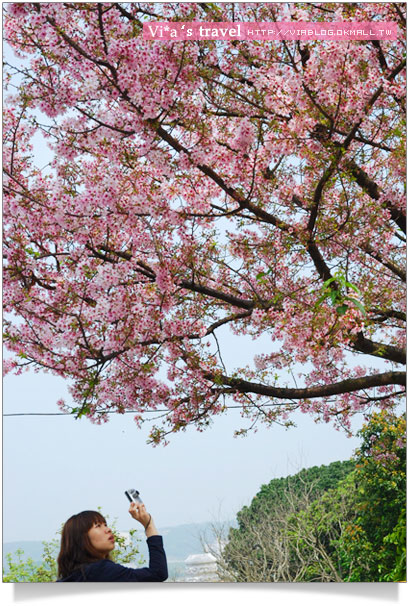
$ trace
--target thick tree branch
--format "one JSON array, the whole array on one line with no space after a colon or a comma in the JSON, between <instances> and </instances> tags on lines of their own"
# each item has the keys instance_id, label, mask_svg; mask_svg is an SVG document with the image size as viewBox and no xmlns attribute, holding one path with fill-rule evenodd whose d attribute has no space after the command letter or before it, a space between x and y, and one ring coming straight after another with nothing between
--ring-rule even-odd
<instances>
[{"instance_id":1,"label":"thick tree branch","mask_svg":"<svg viewBox=\"0 0 411 606\"><path fill-rule=\"evenodd\" d=\"M383 257L380 253L376 251L368 244L361 245L361 247L367 254L376 260L396 275L405 283L406 281L406 271L402 269L395 264L391 261Z\"/></svg>"},{"instance_id":2,"label":"thick tree branch","mask_svg":"<svg viewBox=\"0 0 411 606\"><path fill-rule=\"evenodd\" d=\"M397 310L392 309L384 310L372 308L370 312L375 314L377 318L383 321L387 319L395 319L406 322L406 315L404 312Z\"/></svg>"},{"instance_id":3,"label":"thick tree branch","mask_svg":"<svg viewBox=\"0 0 411 606\"><path fill-rule=\"evenodd\" d=\"M345 166L353 176L360 187L373 199L379 201L381 194L380 189L376 183L370 179L366 172L361 168L352 160L345 162ZM382 205L389 210L392 219L402 231L404 233L406 233L406 215L390 201L385 201Z\"/></svg>"},{"instance_id":4,"label":"thick tree branch","mask_svg":"<svg viewBox=\"0 0 411 606\"><path fill-rule=\"evenodd\" d=\"M390 360L397 363L404 364L406 363L406 350L386 344L372 341L364 337L363 333L361 331L352 341L352 345L355 350L380 358Z\"/></svg>"},{"instance_id":5,"label":"thick tree branch","mask_svg":"<svg viewBox=\"0 0 411 606\"><path fill-rule=\"evenodd\" d=\"M252 309L256 306L256 302L252 300L241 299L232 295L227 294L217 290L194 283L194 282L184 280L179 282L179 286L184 289L201 294L212 297L219 300L230 304L236 307L242 308L248 310Z\"/></svg>"},{"instance_id":6,"label":"thick tree branch","mask_svg":"<svg viewBox=\"0 0 411 606\"><path fill-rule=\"evenodd\" d=\"M260 395L282 399L298 400L332 396L367 389L383 386L394 385L400 385L405 386L406 382L406 372L388 372L380 374L362 377L347 379L337 383L306 388L286 388L274 387L256 383L237 378L221 375L215 376L211 374L205 375L207 379L214 381L218 384L233 387L240 393L254 393Z\"/></svg>"},{"instance_id":7,"label":"thick tree branch","mask_svg":"<svg viewBox=\"0 0 411 606\"><path fill-rule=\"evenodd\" d=\"M176 285L180 288L199 293L230 304L236 307L242 308L247 310L251 310L256 307L257 302L249 299L243 299L227 293L187 280L181 280ZM112 250L107 247L101 246L100 248L111 254L128 261L133 260L133 254L128 252L116 251ZM145 275L152 281L155 281L156 277L156 273L147 265L138 260L137 263L140 267L139 271ZM104 260L109 260L106 256L93 248L89 245L86 246L96 256Z\"/></svg>"}]
</instances>

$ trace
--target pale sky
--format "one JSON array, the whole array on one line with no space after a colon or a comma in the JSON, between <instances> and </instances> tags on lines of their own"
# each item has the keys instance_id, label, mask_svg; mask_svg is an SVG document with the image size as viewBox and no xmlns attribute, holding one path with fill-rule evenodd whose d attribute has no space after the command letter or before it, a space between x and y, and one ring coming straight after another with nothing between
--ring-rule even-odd
<instances>
[{"instance_id":1,"label":"pale sky","mask_svg":"<svg viewBox=\"0 0 411 606\"><path fill-rule=\"evenodd\" d=\"M4 508L3 541L50 539L68 517L82 510L102 507L104 514L118 519L118 528L123 531L133 527L124 490L133 487L137 488L159 527L198 522L234 519L238 510L249 503L261 486L273 478L295 473L301 468L349 458L359 443L357 438L349 438L330 424L315 423L310 416L299 414L298 427L287 430L281 426L263 427L244 438L233 438L234 430L248 426L237 410L229 410L225 414L217 416L212 426L202 433L190 426L186 432L171 435L170 445L153 447L146 444L150 423L145 424L140 431L135 425L132 414L111 415L108 423L98 426L85 418L77 420L69 416L37 416L5 417L3 421L3 472ZM70 402L66 381L49 374L29 372L18 376L5 376L3 393L3 412L59 412L55 402L62 396ZM241 349L232 337L223 348L230 367L242 363L259 349L249 338ZM358 417L357 428L362 424Z\"/></svg>"}]
</instances>

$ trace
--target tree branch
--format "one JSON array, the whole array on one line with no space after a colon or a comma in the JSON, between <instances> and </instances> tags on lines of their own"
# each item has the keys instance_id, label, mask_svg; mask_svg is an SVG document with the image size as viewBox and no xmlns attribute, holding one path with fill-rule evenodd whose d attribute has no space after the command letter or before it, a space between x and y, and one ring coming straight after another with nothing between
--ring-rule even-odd
<instances>
[{"instance_id":1,"label":"tree branch","mask_svg":"<svg viewBox=\"0 0 411 606\"><path fill-rule=\"evenodd\" d=\"M362 250L370 256L375 259L384 266L396 275L405 283L406 281L406 272L399 267L391 261L384 259L381 254L373 249L369 244L361 245Z\"/></svg>"},{"instance_id":2,"label":"tree branch","mask_svg":"<svg viewBox=\"0 0 411 606\"><path fill-rule=\"evenodd\" d=\"M406 351L403 349L378 342L374 342L364 337L363 333L360 331L352 341L352 345L355 350L377 357L393 361L397 363L404 364L406 363Z\"/></svg>"},{"instance_id":3,"label":"tree branch","mask_svg":"<svg viewBox=\"0 0 411 606\"><path fill-rule=\"evenodd\" d=\"M373 199L379 201L381 193L378 185L369 177L365 171L361 168L352 160L345 163L346 167L355 179L358 185ZM385 201L382 205L389 210L392 219L405 235L406 232L406 215L390 201Z\"/></svg>"},{"instance_id":4,"label":"tree branch","mask_svg":"<svg viewBox=\"0 0 411 606\"><path fill-rule=\"evenodd\" d=\"M406 385L406 372L387 372L381 374L365 376L351 379L347 379L337 383L306 388L282 388L263 385L237 378L221 375L206 374L205 377L217 383L233 387L240 393L252 393L280 399L286 399L299 400L338 395L376 387L392 385Z\"/></svg>"}]
</instances>

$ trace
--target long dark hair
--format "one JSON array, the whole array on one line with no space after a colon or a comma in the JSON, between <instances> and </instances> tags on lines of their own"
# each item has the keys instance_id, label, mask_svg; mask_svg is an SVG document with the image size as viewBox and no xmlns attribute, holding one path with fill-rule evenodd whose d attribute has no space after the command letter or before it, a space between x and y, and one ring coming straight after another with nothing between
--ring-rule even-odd
<instances>
[{"instance_id":1,"label":"long dark hair","mask_svg":"<svg viewBox=\"0 0 411 606\"><path fill-rule=\"evenodd\" d=\"M61 579L67 577L74 571L80 568L85 564L104 559L110 559L109 555L102 556L92 545L88 536L88 532L92 527L94 523L100 523L107 524L105 519L98 511L83 511L69 518L64 525L61 537L61 545L59 554L57 559L58 569L58 578Z\"/></svg>"}]
</instances>

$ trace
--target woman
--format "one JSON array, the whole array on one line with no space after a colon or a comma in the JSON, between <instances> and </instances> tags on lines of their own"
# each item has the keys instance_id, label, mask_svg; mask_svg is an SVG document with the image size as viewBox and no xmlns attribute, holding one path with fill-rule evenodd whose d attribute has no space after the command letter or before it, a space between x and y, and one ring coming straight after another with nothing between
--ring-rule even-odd
<instances>
[{"instance_id":1,"label":"woman","mask_svg":"<svg viewBox=\"0 0 411 606\"><path fill-rule=\"evenodd\" d=\"M129 568L113 562L110 558L110 552L114 549L115 539L103 516L99 512L91 511L84 511L69 518L63 527L60 552L57 560L58 566L58 582L146 582L165 581L168 576L166 556L163 547L162 537L158 533L151 515L147 513L144 504L132 502L128 511L132 517L144 526L149 552L149 567L138 569Z\"/></svg>"}]
</instances>

